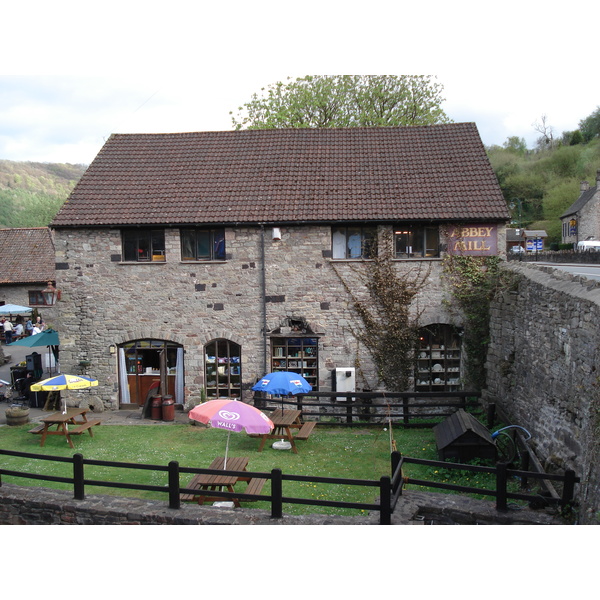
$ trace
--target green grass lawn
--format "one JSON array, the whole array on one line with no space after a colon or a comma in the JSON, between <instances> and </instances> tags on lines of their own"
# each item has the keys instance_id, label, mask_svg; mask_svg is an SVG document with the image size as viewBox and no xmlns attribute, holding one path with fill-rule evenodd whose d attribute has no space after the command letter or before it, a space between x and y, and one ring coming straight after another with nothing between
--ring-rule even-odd
<instances>
[{"instance_id":1,"label":"green grass lawn","mask_svg":"<svg viewBox=\"0 0 600 600\"><path fill-rule=\"evenodd\" d=\"M163 465L175 460L182 467L207 468L215 457L224 455L228 432L199 425L138 426L102 425L94 429L94 438L86 434L73 437L75 449L70 449L63 437L49 436L44 447L40 447L40 435L28 434L31 424L15 427L0 427L0 448L52 456L69 457L80 452L85 459ZM230 435L229 456L245 456L249 458L248 472L269 472L275 468L282 469L282 474L376 480L391 473L390 455L391 447L390 432L384 425L344 428L319 424L307 441L297 441L298 453L273 449L268 442L262 452L258 452L259 440L243 433ZM283 496L342 501L373 503L378 495L378 488L283 481ZM396 426L392 433L398 450L404 455L437 461L436 443L431 428L405 429ZM85 465L85 479L103 480L166 486L167 473L144 470L131 470ZM58 476L71 477L71 464L4 456L0 456L3 468ZM168 501L167 493L86 486L86 493L131 496ZM435 472L420 465L409 465L410 471L403 474L420 479L458 481L460 473ZM285 504L284 512L295 514L316 512L334 514L358 514L358 510ZM3 476L1 481L20 485L73 489L67 484ZM251 502L242 506L269 509L268 502ZM185 486L191 475L181 474L181 485ZM493 484L487 485L479 478L476 485L493 489ZM464 485L474 485L476 480L464 481ZM262 493L269 493L268 482Z\"/></svg>"}]
</instances>

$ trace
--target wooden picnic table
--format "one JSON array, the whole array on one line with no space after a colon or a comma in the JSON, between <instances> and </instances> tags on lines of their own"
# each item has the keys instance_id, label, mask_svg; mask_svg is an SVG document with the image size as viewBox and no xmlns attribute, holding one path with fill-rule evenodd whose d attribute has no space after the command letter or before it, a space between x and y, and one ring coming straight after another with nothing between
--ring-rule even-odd
<instances>
[{"instance_id":1,"label":"wooden picnic table","mask_svg":"<svg viewBox=\"0 0 600 600\"><path fill-rule=\"evenodd\" d=\"M93 437L92 427L100 424L101 420L88 420L86 414L89 409L83 408L68 408L64 414L61 410L41 419L43 425L39 425L29 431L32 433L42 435L41 444L43 448L47 436L52 435L60 435L65 437L70 447L74 449L74 445L71 439L71 435L79 435L86 431ZM56 430L51 430L52 426L56 426ZM69 426L74 426L70 430Z\"/></svg>"},{"instance_id":2,"label":"wooden picnic table","mask_svg":"<svg viewBox=\"0 0 600 600\"><path fill-rule=\"evenodd\" d=\"M263 448L267 439L285 439L290 442L293 453L299 453L294 440L306 440L316 425L316 422L303 422L301 416L303 411L290 409L275 409L269 416L275 426L271 433L261 434L261 442L258 449L259 453ZM291 432L294 431L295 435Z\"/></svg>"},{"instance_id":3,"label":"wooden picnic table","mask_svg":"<svg viewBox=\"0 0 600 600\"><path fill-rule=\"evenodd\" d=\"M225 473L198 474L194 476L186 488L197 490L196 494L181 494L182 501L196 501L200 504L203 504L205 500L216 501L233 501L236 507L240 506L238 499L203 495L202 491L221 489L226 487L229 492L234 492L234 486L240 481L248 481L249 478L226 474L228 471L246 471L249 460L247 457L228 457ZM225 457L216 457L208 468L212 470L224 471Z\"/></svg>"}]
</instances>

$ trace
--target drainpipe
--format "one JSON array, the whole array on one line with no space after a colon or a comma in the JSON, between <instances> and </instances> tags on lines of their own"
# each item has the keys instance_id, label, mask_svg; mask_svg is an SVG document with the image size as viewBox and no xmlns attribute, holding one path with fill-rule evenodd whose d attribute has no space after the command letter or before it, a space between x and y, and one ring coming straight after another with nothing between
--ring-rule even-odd
<instances>
[{"instance_id":1,"label":"drainpipe","mask_svg":"<svg viewBox=\"0 0 600 600\"><path fill-rule=\"evenodd\" d=\"M261 223L261 294L262 298L263 340L263 374L268 373L267 366L267 318L266 295L266 275L265 252L265 234L264 225Z\"/></svg>"}]
</instances>

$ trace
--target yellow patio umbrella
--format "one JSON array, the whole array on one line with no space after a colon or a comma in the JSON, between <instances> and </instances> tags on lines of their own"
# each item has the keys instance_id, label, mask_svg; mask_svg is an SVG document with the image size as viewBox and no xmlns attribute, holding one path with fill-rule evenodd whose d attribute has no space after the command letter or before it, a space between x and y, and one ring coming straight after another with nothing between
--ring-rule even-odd
<instances>
[{"instance_id":1,"label":"yellow patio umbrella","mask_svg":"<svg viewBox=\"0 0 600 600\"><path fill-rule=\"evenodd\" d=\"M31 391L35 392L42 391L58 391L66 389L84 389L96 386L98 385L98 380L93 378L83 376L64 374L60 374L53 377L37 382L30 387ZM66 414L66 400L63 407L63 414Z\"/></svg>"}]
</instances>

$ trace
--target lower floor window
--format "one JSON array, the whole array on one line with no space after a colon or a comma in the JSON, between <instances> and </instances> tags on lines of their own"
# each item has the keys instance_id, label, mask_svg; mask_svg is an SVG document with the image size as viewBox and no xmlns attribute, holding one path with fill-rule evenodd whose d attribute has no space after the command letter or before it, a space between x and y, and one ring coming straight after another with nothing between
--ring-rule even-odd
<instances>
[{"instance_id":1,"label":"lower floor window","mask_svg":"<svg viewBox=\"0 0 600 600\"><path fill-rule=\"evenodd\" d=\"M271 371L288 371L300 374L304 377L314 390L318 390L318 338L310 337L296 337L294 338L271 338L271 347L272 351L271 364Z\"/></svg>"},{"instance_id":2,"label":"lower floor window","mask_svg":"<svg viewBox=\"0 0 600 600\"><path fill-rule=\"evenodd\" d=\"M205 346L205 385L207 398L241 398L241 346L227 339L219 339L211 342Z\"/></svg>"}]
</instances>

